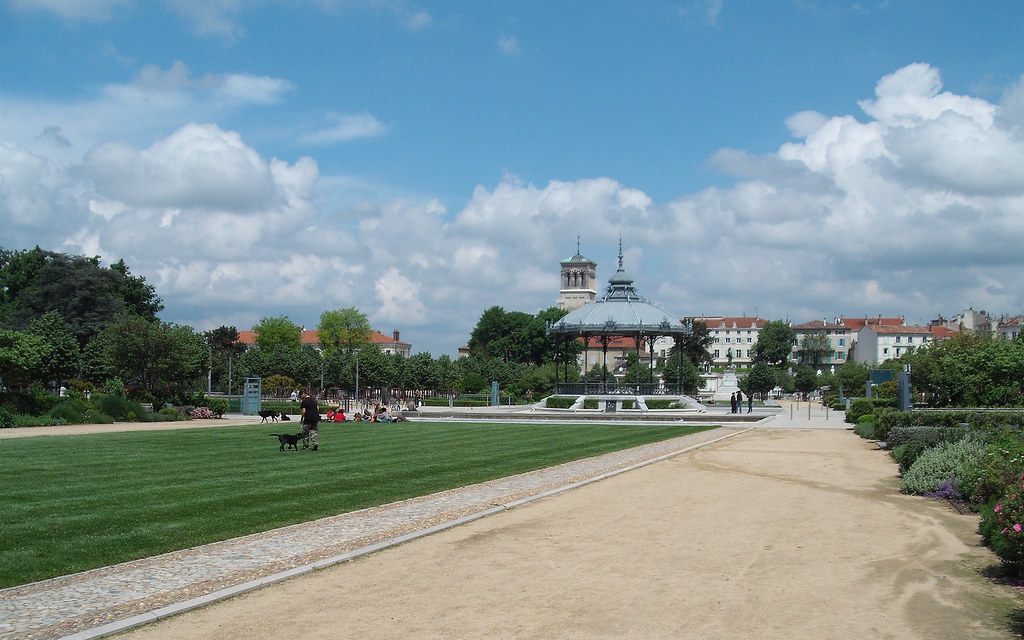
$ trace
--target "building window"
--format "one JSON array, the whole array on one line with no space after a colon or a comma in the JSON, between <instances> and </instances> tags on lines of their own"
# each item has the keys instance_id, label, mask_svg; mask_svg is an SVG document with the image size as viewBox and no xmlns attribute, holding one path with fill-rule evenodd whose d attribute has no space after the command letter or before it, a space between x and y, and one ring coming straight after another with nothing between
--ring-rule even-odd
<instances>
[{"instance_id":1,"label":"building window","mask_svg":"<svg viewBox=\"0 0 1024 640\"><path fill-rule=\"evenodd\" d=\"M731 338L727 337L726 339L725 337L725 343L731 343Z\"/></svg>"},{"instance_id":2,"label":"building window","mask_svg":"<svg viewBox=\"0 0 1024 640\"><path fill-rule=\"evenodd\" d=\"M883 350L883 355L888 355L889 353L889 349L888 347L884 347Z\"/></svg>"},{"instance_id":3,"label":"building window","mask_svg":"<svg viewBox=\"0 0 1024 640\"><path fill-rule=\"evenodd\" d=\"M714 352L713 357L717 359L718 358L720 358L720 350L716 349Z\"/></svg>"},{"instance_id":4,"label":"building window","mask_svg":"<svg viewBox=\"0 0 1024 640\"><path fill-rule=\"evenodd\" d=\"M844 338L840 338L839 340L838 338L838 346L842 347L845 346L845 340Z\"/></svg>"}]
</instances>

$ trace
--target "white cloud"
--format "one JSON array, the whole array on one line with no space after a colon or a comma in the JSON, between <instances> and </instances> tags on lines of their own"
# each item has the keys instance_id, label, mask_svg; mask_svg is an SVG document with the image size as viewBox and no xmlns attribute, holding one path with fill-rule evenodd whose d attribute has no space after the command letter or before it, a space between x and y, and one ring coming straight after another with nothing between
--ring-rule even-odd
<instances>
[{"instance_id":1,"label":"white cloud","mask_svg":"<svg viewBox=\"0 0 1024 640\"><path fill-rule=\"evenodd\" d=\"M38 10L51 12L61 18L69 20L84 20L103 21L109 19L116 8L131 4L135 0L7 0L13 7L21 11Z\"/></svg>"},{"instance_id":2,"label":"white cloud","mask_svg":"<svg viewBox=\"0 0 1024 640\"><path fill-rule=\"evenodd\" d=\"M390 268L376 280L375 289L380 305L376 316L378 320L393 323L416 325L422 323L426 316L420 285L404 275L396 268Z\"/></svg>"},{"instance_id":3,"label":"white cloud","mask_svg":"<svg viewBox=\"0 0 1024 640\"><path fill-rule=\"evenodd\" d=\"M514 36L503 36L498 39L498 47L505 55L516 55L522 52L518 39Z\"/></svg>"},{"instance_id":4,"label":"white cloud","mask_svg":"<svg viewBox=\"0 0 1024 640\"><path fill-rule=\"evenodd\" d=\"M374 116L367 114L346 114L330 113L327 118L331 125L300 137L300 141L311 144L324 145L350 141L356 139L378 137L384 135L389 131L389 127L378 120Z\"/></svg>"},{"instance_id":5,"label":"white cloud","mask_svg":"<svg viewBox=\"0 0 1024 640\"><path fill-rule=\"evenodd\" d=\"M216 110L210 104L278 95L287 88L273 81L266 90L230 91L220 75L194 77L182 65L163 70L153 68L81 110L44 104L39 117L24 126L25 138L0 142L0 224L8 241L124 260L154 285L167 304L166 317L206 328L227 322L244 329L263 316L285 314L310 327L324 308L360 307L379 330L399 329L419 349L450 353L465 341L483 309L493 305L533 312L556 303L558 261L573 254L580 234L583 254L599 262L600 287L613 271L620 235L626 251L626 267L644 294L678 315L755 313L801 321L830 315L901 314L920 321L967 306L1018 313L1024 310L1020 240L1024 233L1024 143L1019 130L1024 106L1020 84L1009 87L1000 104L943 91L938 70L913 64L881 79L863 113L832 116L803 110L786 120L795 138L767 155L726 148L713 155L712 165L739 178L734 186L709 188L663 204L608 176L532 185L508 174L493 186L477 185L462 204L449 208L432 198L395 198L396 189L339 175L323 176L312 157L289 162L264 155L244 135L217 124L183 124L144 143L125 139L111 118L141 113L149 132L156 117L141 108L143 93L161 103L156 112Z\"/></svg>"}]
</instances>

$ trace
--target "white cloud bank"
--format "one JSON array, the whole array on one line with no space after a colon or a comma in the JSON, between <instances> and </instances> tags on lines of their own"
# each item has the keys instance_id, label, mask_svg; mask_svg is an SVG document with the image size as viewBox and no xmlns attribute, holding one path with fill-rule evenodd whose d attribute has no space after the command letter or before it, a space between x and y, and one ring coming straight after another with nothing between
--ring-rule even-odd
<instances>
[{"instance_id":1,"label":"white cloud bank","mask_svg":"<svg viewBox=\"0 0 1024 640\"><path fill-rule=\"evenodd\" d=\"M492 304L532 312L556 303L558 261L574 254L579 233L584 254L600 263L601 281L613 274L619 236L626 251L626 267L644 293L678 315L746 313L801 322L833 315L905 315L913 322L972 306L995 312L1024 313L1024 255L1019 246L1024 234L1024 91L1019 84L1007 89L1000 104L943 91L938 69L914 63L879 80L874 98L860 102L861 116L799 112L786 121L796 139L763 156L724 148L712 158L713 165L739 178L732 188L712 188L662 204L608 176L531 185L509 175L494 187L476 186L464 205L451 212L437 201L366 199L354 207L331 208L320 189L325 183L345 184L338 176L321 177L312 157L289 162L264 156L239 134L214 124L188 123L144 146L123 142L95 123L86 134L68 113L51 106L43 122L72 143L70 148L33 135L0 142L0 220L5 248L43 247L125 259L134 272L145 276L166 300L165 318L206 328L227 322L244 330L264 316L285 315L312 326L324 309L357 306L384 332L396 329L419 350L450 354L465 341L481 312ZM232 83L199 79L173 69L148 75L133 85L194 102L195 85L209 84L214 96L239 95L249 101L280 95L285 85L273 80L254 92L225 90ZM124 108L124 89L90 106L93 124ZM96 140L85 150L81 139Z\"/></svg>"}]
</instances>

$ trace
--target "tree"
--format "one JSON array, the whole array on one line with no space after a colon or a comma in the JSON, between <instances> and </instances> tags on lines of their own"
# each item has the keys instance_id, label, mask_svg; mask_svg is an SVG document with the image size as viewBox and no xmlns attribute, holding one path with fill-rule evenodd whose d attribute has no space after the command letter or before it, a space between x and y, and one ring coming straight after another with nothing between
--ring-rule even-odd
<instances>
[{"instance_id":1,"label":"tree","mask_svg":"<svg viewBox=\"0 0 1024 640\"><path fill-rule=\"evenodd\" d=\"M437 372L438 378L437 387L449 393L454 393L459 389L461 382L461 370L456 361L452 361L448 354L442 354L437 361Z\"/></svg>"},{"instance_id":2,"label":"tree","mask_svg":"<svg viewBox=\"0 0 1024 640\"><path fill-rule=\"evenodd\" d=\"M164 309L161 299L157 295L154 287L146 283L144 278L133 276L130 272L123 259L109 266L111 273L115 274L113 278L114 286L114 293L124 301L128 312L150 320L155 320L158 313Z\"/></svg>"},{"instance_id":3,"label":"tree","mask_svg":"<svg viewBox=\"0 0 1024 640\"><path fill-rule=\"evenodd\" d=\"M200 390L209 366L209 352L204 338L190 327L150 320L125 314L118 317L103 331L109 343L106 351L113 369L119 371L127 384L139 387L148 397L159 400L184 400L188 394Z\"/></svg>"},{"instance_id":4,"label":"tree","mask_svg":"<svg viewBox=\"0 0 1024 640\"><path fill-rule=\"evenodd\" d=\"M12 331L0 329L0 381L5 386L16 384L27 384L35 381L34 376L36 376L48 354L48 348L43 337L26 332Z\"/></svg>"},{"instance_id":5,"label":"tree","mask_svg":"<svg viewBox=\"0 0 1024 640\"><path fill-rule=\"evenodd\" d=\"M808 365L798 365L795 369L795 386L796 390L804 394L805 399L807 394L818 388L818 378L817 373L814 368Z\"/></svg>"},{"instance_id":6,"label":"tree","mask_svg":"<svg viewBox=\"0 0 1024 640\"><path fill-rule=\"evenodd\" d=\"M301 344L301 328L293 322L286 315L272 318L264 318L251 329L256 335L256 344L267 353L271 352L279 345L298 348Z\"/></svg>"},{"instance_id":7,"label":"tree","mask_svg":"<svg viewBox=\"0 0 1024 640\"><path fill-rule=\"evenodd\" d=\"M836 369L834 380L835 384L842 388L844 396L858 396L863 395L869 375L869 369L866 365L849 360Z\"/></svg>"},{"instance_id":8,"label":"tree","mask_svg":"<svg viewBox=\"0 0 1024 640\"><path fill-rule=\"evenodd\" d=\"M132 276L122 259L110 268L101 268L98 257L74 256L42 250L38 247L28 251L0 251L0 324L11 329L25 329L31 321L49 311L56 311L61 315L82 347L123 312L134 313L150 320L156 319L156 313L163 308L155 290L140 277Z\"/></svg>"},{"instance_id":9,"label":"tree","mask_svg":"<svg viewBox=\"0 0 1024 640\"><path fill-rule=\"evenodd\" d=\"M320 347L325 353L335 348L343 348L349 353L369 343L373 333L367 316L354 307L331 311L324 311L321 315L318 327Z\"/></svg>"},{"instance_id":10,"label":"tree","mask_svg":"<svg viewBox=\"0 0 1024 640\"><path fill-rule=\"evenodd\" d=\"M691 329L690 333L679 338L678 343L684 355L699 369L703 369L714 361L709 351L714 339L706 323L698 320L686 319Z\"/></svg>"},{"instance_id":11,"label":"tree","mask_svg":"<svg viewBox=\"0 0 1024 640\"><path fill-rule=\"evenodd\" d=\"M926 394L929 406L944 407L1003 407L1024 405L1024 344L1021 340L1009 341L975 333L964 332L938 344L931 344L901 358L897 366L910 365L915 389Z\"/></svg>"},{"instance_id":12,"label":"tree","mask_svg":"<svg viewBox=\"0 0 1024 640\"><path fill-rule=\"evenodd\" d=\"M239 334L235 326L223 326L207 331L203 334L209 348L211 356L211 384L214 389L228 389L228 375L232 375L237 379L237 374L234 369L234 363L245 351L247 346L239 342Z\"/></svg>"},{"instance_id":13,"label":"tree","mask_svg":"<svg viewBox=\"0 0 1024 640\"><path fill-rule=\"evenodd\" d=\"M832 353L832 346L830 338L825 333L812 332L804 335L800 345L800 358L801 362L809 364L816 368L822 362L827 358L828 354Z\"/></svg>"},{"instance_id":14,"label":"tree","mask_svg":"<svg viewBox=\"0 0 1024 640\"><path fill-rule=\"evenodd\" d=\"M762 399L778 384L778 370L766 362L762 361L754 364L749 373L744 377L743 382L744 391L748 393L759 394Z\"/></svg>"},{"instance_id":15,"label":"tree","mask_svg":"<svg viewBox=\"0 0 1024 640\"><path fill-rule=\"evenodd\" d=\"M697 392L702 387L704 382L696 366L684 352L673 346L662 368L662 378L666 385L673 385L681 383L683 392L692 394Z\"/></svg>"},{"instance_id":16,"label":"tree","mask_svg":"<svg viewBox=\"0 0 1024 640\"><path fill-rule=\"evenodd\" d=\"M472 333L469 342L470 354L485 358L498 358L505 362L540 365L550 362L573 362L584 346L576 341L566 342L547 335L547 326L563 317L567 312L554 307L542 311L535 315L516 311L507 312L501 306L494 306L484 311Z\"/></svg>"},{"instance_id":17,"label":"tree","mask_svg":"<svg viewBox=\"0 0 1024 640\"><path fill-rule=\"evenodd\" d=\"M27 332L38 336L43 339L47 347L46 353L35 376L38 382L54 382L58 384L77 375L79 370L81 351L79 344L72 334L69 326L60 314L54 311L50 311L35 319L30 323Z\"/></svg>"},{"instance_id":18,"label":"tree","mask_svg":"<svg viewBox=\"0 0 1024 640\"><path fill-rule=\"evenodd\" d=\"M789 360L795 338L795 333L789 325L782 320L766 322L759 333L754 349L754 363L762 361L774 366L781 367Z\"/></svg>"}]
</instances>

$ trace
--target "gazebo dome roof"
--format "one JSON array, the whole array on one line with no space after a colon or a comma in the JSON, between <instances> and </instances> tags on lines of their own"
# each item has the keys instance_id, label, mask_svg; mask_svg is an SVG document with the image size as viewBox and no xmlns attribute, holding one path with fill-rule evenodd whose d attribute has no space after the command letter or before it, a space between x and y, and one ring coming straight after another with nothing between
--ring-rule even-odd
<instances>
[{"instance_id":1,"label":"gazebo dome roof","mask_svg":"<svg viewBox=\"0 0 1024 640\"><path fill-rule=\"evenodd\" d=\"M604 297L572 311L551 326L548 332L585 336L678 335L687 334L687 328L672 314L652 303L638 292L631 277L624 271L622 254L620 247L618 271L609 279L609 285Z\"/></svg>"}]
</instances>

